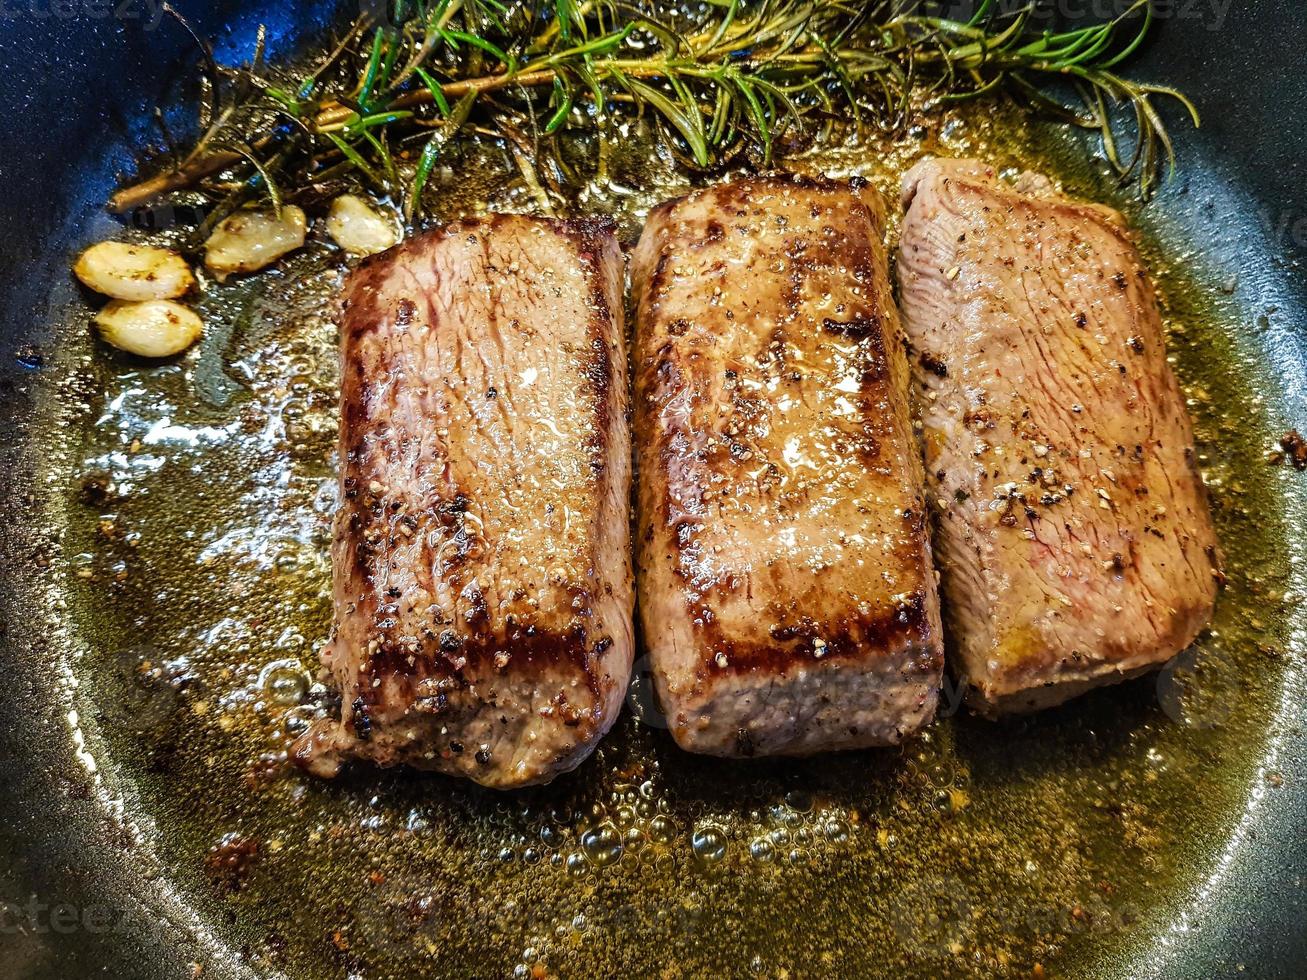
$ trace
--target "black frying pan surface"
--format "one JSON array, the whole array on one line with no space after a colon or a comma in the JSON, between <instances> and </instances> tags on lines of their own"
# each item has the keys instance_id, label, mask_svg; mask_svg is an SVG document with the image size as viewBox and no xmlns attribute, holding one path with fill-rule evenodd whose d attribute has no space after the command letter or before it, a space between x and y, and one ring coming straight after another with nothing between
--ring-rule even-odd
<instances>
[{"instance_id":1,"label":"black frying pan surface","mask_svg":"<svg viewBox=\"0 0 1307 980\"><path fill-rule=\"evenodd\" d=\"M258 975L278 968L243 951L238 920L258 919L259 909L190 901L174 870L146 853L133 833L144 812L119 811L91 790L90 758L70 736L69 656L96 640L93 626L75 621L50 590L51 570L69 559L59 518L47 504L56 489L37 481L51 455L79 446L80 404L94 401L84 339L69 332L67 311L81 302L67 275L69 255L86 242L119 172L132 169L132 149L149 143L148 107L177 101L167 82L191 63L192 51L179 31L158 25L152 4L125 5L116 19L95 5L72 6L66 15L39 16L54 6L8 6L0 22L0 101L7 109L0 135L0 473L5 486L0 536L4 583L0 614L0 977L181 977L202 961L206 976ZM1131 72L1172 82L1193 96L1203 113L1203 129L1174 126L1181 170L1139 218L1165 250L1194 265L1230 327L1230 369L1258 400L1266 447L1286 428L1307 428L1307 76L1303 69L1307 7L1267 2L1221 7L1199 1L1175 3ZM1167 977L1300 976L1307 962L1307 770L1300 691L1307 648L1307 618L1292 597L1307 595L1307 478L1286 468L1267 475L1277 500L1264 520L1278 538L1287 604L1267 608L1278 643L1264 670L1276 676L1239 808L1212 821L1200 864L1190 870L1171 926L1095 962L1049 963L1049 973ZM256 23L269 24L273 56L291 52L328 20L333 5L306 1L262 4L227 2L181 4L194 23L234 59L248 50ZM489 959L477 970L472 956L450 973L498 976L504 963ZM367 970L343 955L330 975ZM1088 710L1099 724L1113 716L1110 700ZM1153 696L1149 687L1124 695L1135 708ZM821 976L820 962L795 972Z\"/></svg>"}]
</instances>

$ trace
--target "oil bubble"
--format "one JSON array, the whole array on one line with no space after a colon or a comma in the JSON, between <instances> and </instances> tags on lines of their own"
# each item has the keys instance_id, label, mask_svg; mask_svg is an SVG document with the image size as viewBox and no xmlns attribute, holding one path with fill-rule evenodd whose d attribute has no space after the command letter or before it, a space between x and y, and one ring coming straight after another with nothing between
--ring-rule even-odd
<instances>
[{"instance_id":1,"label":"oil bubble","mask_svg":"<svg viewBox=\"0 0 1307 980\"><path fill-rule=\"evenodd\" d=\"M800 813L804 813L812 809L813 801L811 796L808 792L800 790L792 790L785 795L785 803L791 809Z\"/></svg>"},{"instance_id":2,"label":"oil bubble","mask_svg":"<svg viewBox=\"0 0 1307 980\"><path fill-rule=\"evenodd\" d=\"M649 822L649 833L653 840L664 843L671 841L675 835L676 829L674 821L666 816L656 816Z\"/></svg>"},{"instance_id":3,"label":"oil bubble","mask_svg":"<svg viewBox=\"0 0 1307 980\"><path fill-rule=\"evenodd\" d=\"M833 816L824 823L823 831L827 839L834 843L841 844L848 841L850 834L849 824L842 818Z\"/></svg>"},{"instance_id":4,"label":"oil bubble","mask_svg":"<svg viewBox=\"0 0 1307 980\"><path fill-rule=\"evenodd\" d=\"M714 865L720 862L725 856L727 848L727 834L720 828L712 825L708 825L696 829L691 839L692 849L696 858L706 865Z\"/></svg>"},{"instance_id":5,"label":"oil bubble","mask_svg":"<svg viewBox=\"0 0 1307 980\"><path fill-rule=\"evenodd\" d=\"M606 867L616 863L621 857L623 849L622 839L611 823L606 822L585 832L581 838L581 846L586 858L596 867Z\"/></svg>"},{"instance_id":6,"label":"oil bubble","mask_svg":"<svg viewBox=\"0 0 1307 980\"><path fill-rule=\"evenodd\" d=\"M302 668L281 661L267 668L260 679L260 685L267 698L274 704L285 707L292 707L302 703L308 694L309 682Z\"/></svg>"}]
</instances>

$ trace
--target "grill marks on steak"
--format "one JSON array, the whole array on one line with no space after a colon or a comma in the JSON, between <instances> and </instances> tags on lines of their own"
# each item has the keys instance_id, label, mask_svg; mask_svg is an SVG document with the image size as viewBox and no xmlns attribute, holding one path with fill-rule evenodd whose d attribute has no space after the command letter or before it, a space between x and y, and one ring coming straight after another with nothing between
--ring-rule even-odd
<instances>
[{"instance_id":1,"label":"grill marks on steak","mask_svg":"<svg viewBox=\"0 0 1307 980\"><path fill-rule=\"evenodd\" d=\"M929 562L921 478L908 416L907 375L882 245L883 211L879 195L867 187L801 178L760 178L711 187L653 210L633 258L633 286L638 318L635 363L635 413L639 465L637 550L642 621L657 688L676 741L689 750L719 755L794 754L897 742L933 715L942 660L934 579Z\"/></svg>"},{"instance_id":2,"label":"grill marks on steak","mask_svg":"<svg viewBox=\"0 0 1307 980\"><path fill-rule=\"evenodd\" d=\"M323 656L343 697L341 720L321 723L301 740L296 755L313 771L330 775L347 756L449 772L498 788L544 782L584 760L619 711L630 672L632 644L628 509L630 475L622 301L623 260L606 223L495 216L436 229L361 265L346 285L342 322L341 497L333 548L336 628Z\"/></svg>"},{"instance_id":3,"label":"grill marks on steak","mask_svg":"<svg viewBox=\"0 0 1307 980\"><path fill-rule=\"evenodd\" d=\"M1160 665L1190 643L1210 618L1217 586L1216 542L1194 458L1192 433L1183 398L1168 363L1156 298L1139 256L1116 212L1062 198L1037 174L1007 186L977 161L928 160L904 179L905 216L898 262L901 302L918 391L929 489L937 525L935 537L953 643L983 711L1025 710L1057 703L1083 691Z\"/></svg>"}]
</instances>

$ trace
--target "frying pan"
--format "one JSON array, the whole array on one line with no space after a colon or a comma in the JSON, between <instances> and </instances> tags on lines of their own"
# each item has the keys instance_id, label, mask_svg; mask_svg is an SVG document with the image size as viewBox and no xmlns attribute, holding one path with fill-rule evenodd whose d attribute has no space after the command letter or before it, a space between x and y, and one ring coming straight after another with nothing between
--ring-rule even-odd
<instances>
[{"instance_id":1,"label":"frying pan","mask_svg":"<svg viewBox=\"0 0 1307 980\"><path fill-rule=\"evenodd\" d=\"M277 971L250 958L232 912L190 900L171 869L141 845L150 817L91 790L95 753L72 734L73 675L62 669L94 637L68 613L51 587L50 569L67 558L45 463L76 441L77 406L94 395L85 378L84 339L66 314L78 299L67 278L68 256L86 243L118 174L133 167L132 149L150 142L149 109L174 100L168 85L194 58L182 32L161 27L155 3L57 5L37 1L0 6L0 104L6 108L0 139L0 473L5 490L0 503L0 899L0 977L169 977L192 976L192 963L205 963L205 976L245 976ZM1181 170L1144 212L1150 233L1205 269L1230 325L1229 368L1256 390L1266 446L1289 427L1307 428L1307 77L1303 69L1307 6L1270 0L1224 6L1197 1L1169 4L1151 43L1130 66L1131 73L1174 83L1193 97L1204 115L1202 129L1174 126ZM1307 710L1300 695L1307 640L1307 608L1291 603L1274 611L1281 643L1277 685L1234 817L1214 826L1169 926L1090 963L1049 964L1051 974L1178 977L1300 977L1307 966ZM256 24L268 24L271 56L288 55L341 14L336 5L306 0L260 3L219 0L180 4L197 29L233 59L250 50ZM1286 468L1269 475L1288 565L1283 592L1307 596L1307 478ZM471 959L453 972L486 977L504 972L503 962ZM796 964L795 975L821 975L821 963ZM1147 680L1126 698L1151 700ZM1100 700L1097 718L1111 718L1110 702ZM343 958L335 976L357 968ZM1036 737L1022 729L995 737Z\"/></svg>"}]
</instances>

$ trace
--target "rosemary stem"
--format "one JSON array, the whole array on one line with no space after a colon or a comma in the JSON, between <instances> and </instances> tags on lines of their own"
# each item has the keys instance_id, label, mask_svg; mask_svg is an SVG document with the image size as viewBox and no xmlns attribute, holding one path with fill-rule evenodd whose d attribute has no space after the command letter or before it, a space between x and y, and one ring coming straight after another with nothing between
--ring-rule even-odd
<instances>
[{"instance_id":1,"label":"rosemary stem","mask_svg":"<svg viewBox=\"0 0 1307 980\"><path fill-rule=\"evenodd\" d=\"M109 200L108 209L114 213L122 213L144 204L157 196L192 186L195 182L229 167L244 159L243 153L234 151L217 151L197 157L176 170L168 171L117 191Z\"/></svg>"},{"instance_id":2,"label":"rosemary stem","mask_svg":"<svg viewBox=\"0 0 1307 980\"><path fill-rule=\"evenodd\" d=\"M558 73L554 67L514 74L500 74L446 83L440 86L442 92L448 99L456 99L471 93L482 94L516 86L532 88L551 85ZM627 62L596 63L598 68L615 67L625 75L645 78L663 78L669 75L668 67L665 63L636 60ZM314 126L320 131L335 129L347 122L355 115L354 110L340 103L329 103L321 108L314 120ZM434 99L429 90L422 88L405 93L390 102L388 110L404 109L431 103Z\"/></svg>"}]
</instances>

